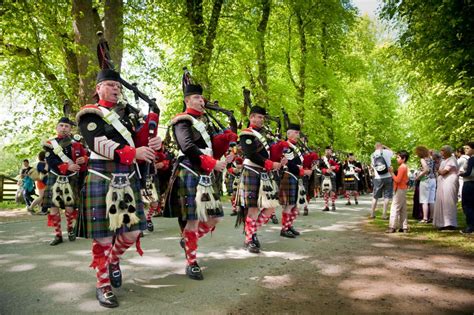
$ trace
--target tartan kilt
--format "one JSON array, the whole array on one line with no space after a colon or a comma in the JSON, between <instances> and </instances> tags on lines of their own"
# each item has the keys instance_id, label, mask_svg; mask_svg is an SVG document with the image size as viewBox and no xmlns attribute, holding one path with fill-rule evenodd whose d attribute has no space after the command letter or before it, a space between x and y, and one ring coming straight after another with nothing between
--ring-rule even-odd
<instances>
[{"instance_id":1,"label":"tartan kilt","mask_svg":"<svg viewBox=\"0 0 474 315\"><path fill-rule=\"evenodd\" d=\"M249 208L252 207L258 207L258 202L260 183L260 174L255 173L254 171L250 170L243 166L242 173L240 179L239 192L240 202L240 206ZM263 170L263 168L259 169L253 166L259 172Z\"/></svg>"},{"instance_id":2,"label":"tartan kilt","mask_svg":"<svg viewBox=\"0 0 474 315\"><path fill-rule=\"evenodd\" d=\"M353 175L349 175L344 177L344 190L349 191L358 191L358 180Z\"/></svg>"},{"instance_id":3,"label":"tartan kilt","mask_svg":"<svg viewBox=\"0 0 474 315\"><path fill-rule=\"evenodd\" d=\"M310 199L314 197L315 197L314 190L315 190L314 171L313 174L310 176L303 176L303 184L306 190L306 197Z\"/></svg>"},{"instance_id":4,"label":"tartan kilt","mask_svg":"<svg viewBox=\"0 0 474 315\"><path fill-rule=\"evenodd\" d=\"M46 186L44 194L43 207L51 208L56 207L53 202L52 198L53 192L52 188L56 181L58 176L54 175L53 173L49 172L47 178ZM79 179L79 173L76 173L76 175L68 177L69 182L73 190L74 205L70 207L77 208L80 204L80 196L79 192L82 187L78 187Z\"/></svg>"},{"instance_id":5,"label":"tartan kilt","mask_svg":"<svg viewBox=\"0 0 474 315\"><path fill-rule=\"evenodd\" d=\"M225 181L226 189L227 193L232 193L233 191L233 187L234 181L236 177L235 175L228 173L227 172Z\"/></svg>"},{"instance_id":6,"label":"tartan kilt","mask_svg":"<svg viewBox=\"0 0 474 315\"><path fill-rule=\"evenodd\" d=\"M280 183L279 195L279 199L280 205L284 206L295 205L297 204L298 196L298 180L289 174L285 172L282 177Z\"/></svg>"},{"instance_id":7,"label":"tartan kilt","mask_svg":"<svg viewBox=\"0 0 474 315\"><path fill-rule=\"evenodd\" d=\"M76 234L78 237L93 238L98 238L109 237L131 231L146 229L146 220L144 212L144 206L141 195L139 178L137 174L129 178L131 187L134 192L134 196L136 203L136 214L141 221L137 224L131 225L130 228L124 225L120 228L114 231L109 230L109 221L106 217L106 196L110 182L107 180L93 173L89 172L86 178L84 187L82 191L82 200L76 227ZM133 165L129 166L108 160L89 160L89 169L92 169L110 178L112 173L132 173L135 169Z\"/></svg>"},{"instance_id":8,"label":"tartan kilt","mask_svg":"<svg viewBox=\"0 0 474 315\"><path fill-rule=\"evenodd\" d=\"M178 165L174 175L170 183L171 189L168 193L163 213L163 216L171 218L180 216L183 221L192 220L198 220L198 217L196 209L197 205L196 201L197 189L199 182L199 177L180 165ZM213 194L215 200L220 201L219 191L217 185L217 181L215 176L211 176L212 180L214 193ZM214 213L208 213L208 216L213 217L222 217L224 213L221 206L216 209Z\"/></svg>"}]
</instances>

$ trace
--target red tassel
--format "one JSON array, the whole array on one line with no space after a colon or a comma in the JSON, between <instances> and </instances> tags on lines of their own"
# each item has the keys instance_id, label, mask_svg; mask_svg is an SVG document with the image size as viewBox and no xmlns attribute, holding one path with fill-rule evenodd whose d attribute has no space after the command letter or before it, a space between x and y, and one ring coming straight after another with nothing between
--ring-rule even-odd
<instances>
[{"instance_id":1,"label":"red tassel","mask_svg":"<svg viewBox=\"0 0 474 315\"><path fill-rule=\"evenodd\" d=\"M136 249L137 253L141 256L143 256L143 252L144 253L141 247L140 237L139 235L136 241Z\"/></svg>"}]
</instances>

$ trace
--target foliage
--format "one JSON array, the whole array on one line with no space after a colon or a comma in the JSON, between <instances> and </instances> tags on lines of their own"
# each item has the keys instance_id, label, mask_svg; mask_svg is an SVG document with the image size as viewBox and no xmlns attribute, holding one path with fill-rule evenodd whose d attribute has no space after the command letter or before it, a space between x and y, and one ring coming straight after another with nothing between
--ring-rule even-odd
<instances>
[{"instance_id":1,"label":"foliage","mask_svg":"<svg viewBox=\"0 0 474 315\"><path fill-rule=\"evenodd\" d=\"M0 154L2 158L0 160L0 174L14 178L19 174L19 171L22 165L22 160L26 158L31 158L25 152L18 154L18 155L12 152L10 152L4 148L0 148Z\"/></svg>"},{"instance_id":2,"label":"foliage","mask_svg":"<svg viewBox=\"0 0 474 315\"><path fill-rule=\"evenodd\" d=\"M218 99L222 107L234 110L238 120L244 122L242 86L251 89L254 103L267 104L269 112L275 116L281 116L281 107L285 107L292 121L301 123L314 148L331 144L340 151L352 151L364 158L372 152L374 141L381 141L395 148L405 147L415 140L401 128L418 121L397 119L413 107L400 107L400 96L408 89L406 84L400 89L400 76L396 76L398 63L389 60L394 48L377 39L378 26L366 18L360 18L349 1L326 0L308 1L285 0L281 1L219 0L168 1L153 2L138 0L130 0L123 3L123 33L123 54L122 75L130 82L136 82L145 93L158 98L162 113L161 124L165 125L169 118L182 109L181 75L183 66L189 66L196 82L203 83L207 88L206 95L211 100ZM49 0L38 1L8 2L2 12L2 44L0 50L2 70L1 83L5 94L22 92L33 106L32 113L17 113L17 121L28 115L35 116L34 123L20 130L15 122L4 123L2 136L14 132L34 135L35 139L45 138L51 131L54 120L59 116L63 94L74 100L79 100L80 73L68 71L69 51L79 57L90 58L88 62L95 65L96 61L75 38L73 25L80 17L69 14L82 1L74 0L64 2L56 8ZM42 71L37 57L25 57L12 52L12 47L20 47L39 54L56 79L56 86ZM93 1L91 6L96 17L103 19L108 12L101 2ZM13 148L26 147L34 153L32 142L16 141ZM451 94L453 90L443 89L438 93ZM190 4L200 10L191 10ZM32 9L30 15L24 6ZM54 86L62 88L63 92L58 91Z\"/></svg>"},{"instance_id":3,"label":"foliage","mask_svg":"<svg viewBox=\"0 0 474 315\"><path fill-rule=\"evenodd\" d=\"M413 133L412 142L438 148L444 144L459 146L472 139L474 132L474 105L473 101L474 83L474 35L472 31L474 24L474 8L469 1L444 0L428 1L417 0L413 1L385 0L381 16L394 24L399 31L398 41L390 48L393 68L398 70L398 79L407 96L408 120Z\"/></svg>"}]
</instances>

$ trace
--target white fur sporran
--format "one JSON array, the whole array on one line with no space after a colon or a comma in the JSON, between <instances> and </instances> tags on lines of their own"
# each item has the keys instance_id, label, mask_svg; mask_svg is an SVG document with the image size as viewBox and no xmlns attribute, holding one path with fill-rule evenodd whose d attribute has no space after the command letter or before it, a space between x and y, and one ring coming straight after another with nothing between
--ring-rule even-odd
<instances>
[{"instance_id":1,"label":"white fur sporran","mask_svg":"<svg viewBox=\"0 0 474 315\"><path fill-rule=\"evenodd\" d=\"M134 224L138 224L140 220L136 213L136 202L134 196L134 192L130 185L129 174L112 174L112 178L109 185L108 191L106 195L106 215L109 219L109 229L113 231L125 225L129 227Z\"/></svg>"},{"instance_id":2,"label":"white fur sporran","mask_svg":"<svg viewBox=\"0 0 474 315\"><path fill-rule=\"evenodd\" d=\"M59 175L56 181L52 187L52 199L53 203L56 207L61 208L69 207L74 205L74 196L72 188L70 184L67 176L63 176Z\"/></svg>"},{"instance_id":3,"label":"white fur sporran","mask_svg":"<svg viewBox=\"0 0 474 315\"><path fill-rule=\"evenodd\" d=\"M323 176L322 186L322 190L327 192L332 190L332 186L331 177L329 176Z\"/></svg>"},{"instance_id":4,"label":"white fur sporran","mask_svg":"<svg viewBox=\"0 0 474 315\"><path fill-rule=\"evenodd\" d=\"M145 188L141 189L141 193L143 201L146 204L150 204L153 202L157 202L158 200L158 195L155 184L153 180L153 176L148 175L146 179L145 184Z\"/></svg>"},{"instance_id":5,"label":"white fur sporran","mask_svg":"<svg viewBox=\"0 0 474 315\"><path fill-rule=\"evenodd\" d=\"M211 177L206 175L200 175L198 185L196 191L196 211L199 221L206 222L207 220L207 215L208 211L213 211L217 208L220 208L220 202L216 201L214 197L214 189L213 189Z\"/></svg>"},{"instance_id":6,"label":"white fur sporran","mask_svg":"<svg viewBox=\"0 0 474 315\"><path fill-rule=\"evenodd\" d=\"M307 193L303 183L303 181L302 179L298 179L298 192L297 196L298 200L297 203L301 206L302 206L306 207L308 204L306 196Z\"/></svg>"},{"instance_id":7,"label":"white fur sporran","mask_svg":"<svg viewBox=\"0 0 474 315\"><path fill-rule=\"evenodd\" d=\"M278 196L276 188L276 183L271 179L267 173L260 173L260 182L258 200L258 204L259 208L276 208L279 204Z\"/></svg>"}]
</instances>

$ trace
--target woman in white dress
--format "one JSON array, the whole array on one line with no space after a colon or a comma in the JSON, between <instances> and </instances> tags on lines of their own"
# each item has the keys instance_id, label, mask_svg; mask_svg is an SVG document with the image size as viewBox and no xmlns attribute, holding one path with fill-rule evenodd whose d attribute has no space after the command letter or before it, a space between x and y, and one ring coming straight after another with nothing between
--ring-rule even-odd
<instances>
[{"instance_id":1,"label":"woman in white dress","mask_svg":"<svg viewBox=\"0 0 474 315\"><path fill-rule=\"evenodd\" d=\"M437 186L436 198L434 212L433 225L440 230L454 230L457 226L457 194L459 186L458 175L458 166L456 158L453 155L453 149L449 146L446 145L441 148L440 152L443 158L438 171Z\"/></svg>"}]
</instances>

